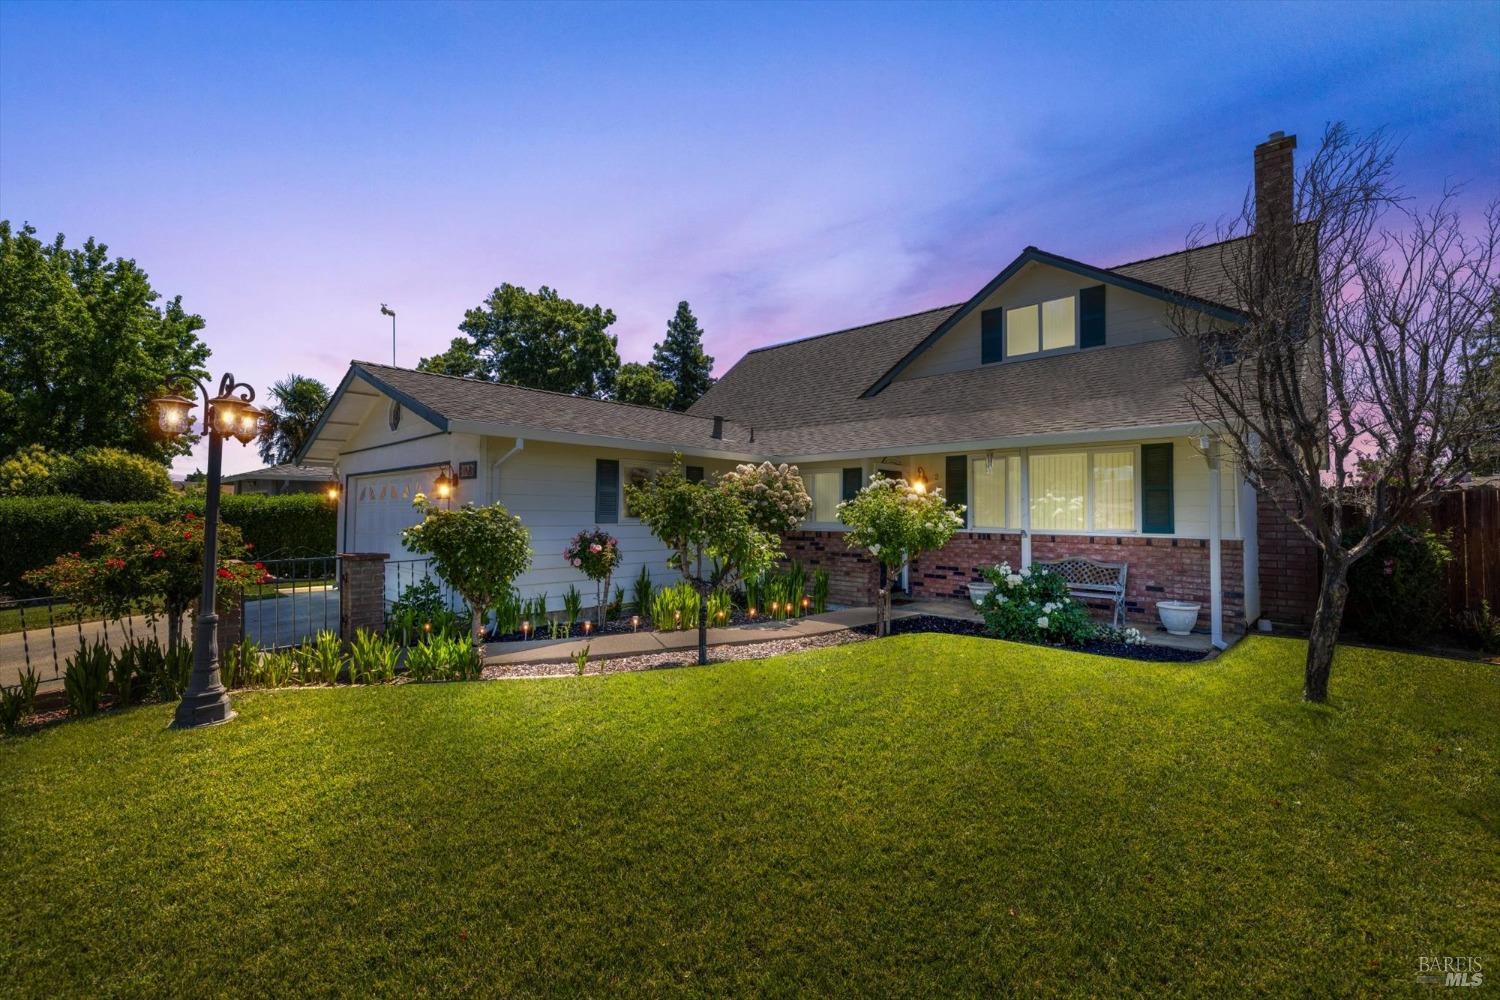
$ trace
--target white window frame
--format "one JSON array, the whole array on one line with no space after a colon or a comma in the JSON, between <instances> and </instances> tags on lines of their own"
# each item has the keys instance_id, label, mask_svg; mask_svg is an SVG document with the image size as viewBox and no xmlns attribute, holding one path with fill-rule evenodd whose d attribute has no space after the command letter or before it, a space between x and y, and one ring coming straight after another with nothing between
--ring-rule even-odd
<instances>
[{"instance_id":1,"label":"white window frame","mask_svg":"<svg viewBox=\"0 0 1500 1000\"><path fill-rule=\"evenodd\" d=\"M1110 445L1104 444L1079 447L1041 447L1029 449L1026 459L1028 466L1032 457L1060 454L1083 454L1085 458L1085 527L1081 530L1038 528L1033 524L1031 534L1084 536L1089 535L1115 536L1141 534L1141 505L1140 443L1123 444ZM1130 452L1132 465L1133 523L1131 528L1096 529L1093 465L1093 456L1097 453L1111 453ZM1026 495L1021 499L1028 512L1028 523L1032 496ZM1028 473L1028 486L1034 486Z\"/></svg>"},{"instance_id":2,"label":"white window frame","mask_svg":"<svg viewBox=\"0 0 1500 1000\"><path fill-rule=\"evenodd\" d=\"M1002 346L1002 363L1022 362L1034 359L1078 351L1081 338L1081 322L1078 291L1068 295L1051 295L1032 300L1009 303L1002 306L1004 313L1004 342ZM1070 298L1073 302L1073 337L1070 345L1050 349L1042 349L1043 315L1043 304ZM1011 326L1010 317L1011 310L1024 309L1032 306L1037 307L1037 336L1038 350L1016 355L1009 352Z\"/></svg>"}]
</instances>

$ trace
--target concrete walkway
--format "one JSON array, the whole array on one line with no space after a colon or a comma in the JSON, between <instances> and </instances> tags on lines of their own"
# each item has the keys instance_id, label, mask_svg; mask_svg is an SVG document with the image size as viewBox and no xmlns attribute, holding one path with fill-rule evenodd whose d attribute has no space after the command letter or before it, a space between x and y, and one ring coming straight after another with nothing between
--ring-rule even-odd
<instances>
[{"instance_id":1,"label":"concrete walkway","mask_svg":"<svg viewBox=\"0 0 1500 1000\"><path fill-rule=\"evenodd\" d=\"M597 636L586 639L535 640L528 642L488 643L485 648L485 663L489 665L539 664L571 661L575 653L588 646L590 659L607 659L672 651L696 649L698 635L696 629L668 632L642 632ZM856 608L782 621L772 621L708 630L708 646L739 645L768 641L812 637L873 623L874 608ZM897 609L892 618L906 617L914 612Z\"/></svg>"}]
</instances>

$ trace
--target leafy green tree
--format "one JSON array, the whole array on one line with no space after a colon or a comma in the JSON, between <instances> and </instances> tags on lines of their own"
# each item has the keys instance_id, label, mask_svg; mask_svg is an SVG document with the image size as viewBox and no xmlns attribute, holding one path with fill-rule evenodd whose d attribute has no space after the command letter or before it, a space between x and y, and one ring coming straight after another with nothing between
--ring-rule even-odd
<instances>
[{"instance_id":1,"label":"leafy green tree","mask_svg":"<svg viewBox=\"0 0 1500 1000\"><path fill-rule=\"evenodd\" d=\"M670 408L681 411L685 410L707 391L715 380L711 374L715 359L704 352L702 341L703 333L688 303L680 301L673 319L667 323L667 334L663 341L655 345L652 366L674 385L676 392Z\"/></svg>"},{"instance_id":2,"label":"leafy green tree","mask_svg":"<svg viewBox=\"0 0 1500 1000\"><path fill-rule=\"evenodd\" d=\"M480 507L470 503L452 511L430 503L424 495L417 494L412 505L425 514L422 522L402 530L402 541L410 551L431 556L435 571L465 599L472 613L471 638L477 648L483 641L483 625L488 609L509 593L516 578L530 567L532 560L529 532L519 519L498 503Z\"/></svg>"},{"instance_id":3,"label":"leafy green tree","mask_svg":"<svg viewBox=\"0 0 1500 1000\"><path fill-rule=\"evenodd\" d=\"M890 631L890 607L892 586L902 567L922 553L942 548L963 523L962 505L947 505L940 490L924 491L911 486L906 480L875 476L854 498L838 505L839 518L848 528L845 537L847 547L865 550L878 563L880 574L877 597L876 635L888 635Z\"/></svg>"},{"instance_id":4,"label":"leafy green tree","mask_svg":"<svg viewBox=\"0 0 1500 1000\"><path fill-rule=\"evenodd\" d=\"M329 401L330 391L324 383L316 379L296 374L292 374L272 385L269 393L271 406L266 407L263 433L258 445L262 460L271 465L290 462L307 439Z\"/></svg>"},{"instance_id":5,"label":"leafy green tree","mask_svg":"<svg viewBox=\"0 0 1500 1000\"><path fill-rule=\"evenodd\" d=\"M466 337L456 338L444 354L422 359L418 368L443 374L459 375L594 398L607 398L613 390L620 365L617 338L607 332L616 314L598 305L588 307L561 297L555 290L542 285L535 294L508 282L495 289L481 305L467 311L459 328Z\"/></svg>"},{"instance_id":6,"label":"leafy green tree","mask_svg":"<svg viewBox=\"0 0 1500 1000\"><path fill-rule=\"evenodd\" d=\"M616 380L614 399L619 402L666 409L671 407L676 396L676 385L661 375L653 366L631 361L621 367Z\"/></svg>"},{"instance_id":7,"label":"leafy green tree","mask_svg":"<svg viewBox=\"0 0 1500 1000\"><path fill-rule=\"evenodd\" d=\"M66 248L62 234L48 245L38 240L30 224L15 230L8 220L0 220L0 455L9 455L30 443L68 454L86 446L117 447L161 461L188 451L195 439L189 436L167 441L154 434L148 406L166 383L168 372L184 371L206 376L204 365L211 351L196 335L204 326L203 317L185 312L180 297L164 301L134 260L110 257L106 246L90 239L79 248Z\"/></svg>"},{"instance_id":8,"label":"leafy green tree","mask_svg":"<svg viewBox=\"0 0 1500 1000\"><path fill-rule=\"evenodd\" d=\"M671 468L643 484L626 484L627 504L670 553L669 563L698 594L698 663L707 664L708 597L713 591L731 589L740 581L766 571L773 563L779 551L778 539L753 525L747 508L735 491L716 484L691 482L686 479L680 454L675 457Z\"/></svg>"},{"instance_id":9,"label":"leafy green tree","mask_svg":"<svg viewBox=\"0 0 1500 1000\"><path fill-rule=\"evenodd\" d=\"M52 452L39 444L25 446L0 465L0 496L33 496L64 494L92 501L117 502L156 500L170 495L173 489L167 469L157 461L116 448L83 448L71 455Z\"/></svg>"}]
</instances>

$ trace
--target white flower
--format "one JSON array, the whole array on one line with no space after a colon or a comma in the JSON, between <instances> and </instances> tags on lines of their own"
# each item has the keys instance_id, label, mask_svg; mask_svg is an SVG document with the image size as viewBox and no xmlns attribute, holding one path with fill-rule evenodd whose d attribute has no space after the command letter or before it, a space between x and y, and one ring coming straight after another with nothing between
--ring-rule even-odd
<instances>
[{"instance_id":1,"label":"white flower","mask_svg":"<svg viewBox=\"0 0 1500 1000\"><path fill-rule=\"evenodd\" d=\"M1049 619L1045 614L1037 619L1036 625L1039 629L1046 630L1049 626Z\"/></svg>"},{"instance_id":2,"label":"white flower","mask_svg":"<svg viewBox=\"0 0 1500 1000\"><path fill-rule=\"evenodd\" d=\"M1132 627L1125 630L1124 635L1124 642L1128 645L1134 645L1143 643L1144 639L1142 633L1137 629Z\"/></svg>"},{"instance_id":3,"label":"white flower","mask_svg":"<svg viewBox=\"0 0 1500 1000\"><path fill-rule=\"evenodd\" d=\"M1016 574L1009 574L1006 578L1006 583L1010 586L1019 586L1023 581L1023 576Z\"/></svg>"},{"instance_id":4,"label":"white flower","mask_svg":"<svg viewBox=\"0 0 1500 1000\"><path fill-rule=\"evenodd\" d=\"M998 573L1005 576L1009 576L1011 572L1011 568L1007 560L997 565L996 569Z\"/></svg>"},{"instance_id":5,"label":"white flower","mask_svg":"<svg viewBox=\"0 0 1500 1000\"><path fill-rule=\"evenodd\" d=\"M881 550L881 545L873 543L869 547L871 553L878 556Z\"/></svg>"},{"instance_id":6,"label":"white flower","mask_svg":"<svg viewBox=\"0 0 1500 1000\"><path fill-rule=\"evenodd\" d=\"M993 594L997 604L1004 604L1008 602L1008 598L1003 594L996 591Z\"/></svg>"},{"instance_id":7,"label":"white flower","mask_svg":"<svg viewBox=\"0 0 1500 1000\"><path fill-rule=\"evenodd\" d=\"M1023 567L1020 571L1020 576L1023 577L1029 578L1031 574L1031 569L1028 567Z\"/></svg>"}]
</instances>

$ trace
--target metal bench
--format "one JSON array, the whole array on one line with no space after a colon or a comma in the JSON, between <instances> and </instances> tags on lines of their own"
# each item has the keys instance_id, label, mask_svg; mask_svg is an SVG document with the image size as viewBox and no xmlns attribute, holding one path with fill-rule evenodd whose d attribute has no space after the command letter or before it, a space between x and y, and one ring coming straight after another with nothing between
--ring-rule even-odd
<instances>
[{"instance_id":1,"label":"metal bench","mask_svg":"<svg viewBox=\"0 0 1500 1000\"><path fill-rule=\"evenodd\" d=\"M1113 625L1120 627L1123 623L1123 608L1126 590L1127 565L1123 563L1105 563L1082 557L1068 557L1050 562L1036 561L1033 565L1059 574L1068 583L1070 592L1075 597L1086 600L1105 600L1114 603Z\"/></svg>"}]
</instances>

